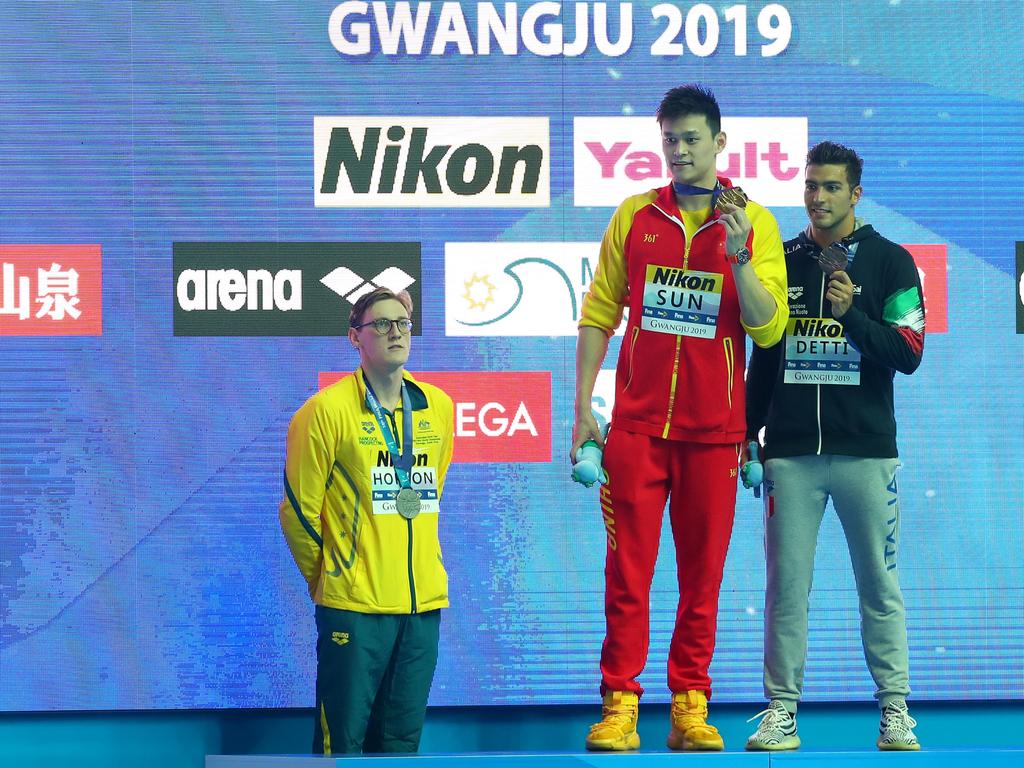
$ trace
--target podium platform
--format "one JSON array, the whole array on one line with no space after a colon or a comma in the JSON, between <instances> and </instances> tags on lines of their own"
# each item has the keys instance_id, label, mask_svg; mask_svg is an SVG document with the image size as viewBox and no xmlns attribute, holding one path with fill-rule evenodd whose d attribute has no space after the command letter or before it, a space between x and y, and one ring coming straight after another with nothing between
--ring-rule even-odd
<instances>
[{"instance_id":1,"label":"podium platform","mask_svg":"<svg viewBox=\"0 0 1024 768\"><path fill-rule=\"evenodd\" d=\"M1024 750L983 749L923 750L919 752L841 751L818 751L809 749L791 752L769 753L730 752L706 753L689 753L658 751L643 751L620 753L500 753L432 754L390 756L289 756L285 755L245 756L211 755L206 757L206 768L589 768L768 768L891 768L895 765L911 768L966 768L980 765L986 768L1024 768Z\"/></svg>"}]
</instances>

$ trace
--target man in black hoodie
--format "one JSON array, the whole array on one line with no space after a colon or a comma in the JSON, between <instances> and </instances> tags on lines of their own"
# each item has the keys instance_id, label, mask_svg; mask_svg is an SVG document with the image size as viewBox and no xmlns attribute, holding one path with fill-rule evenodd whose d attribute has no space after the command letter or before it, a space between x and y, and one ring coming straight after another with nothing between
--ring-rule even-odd
<instances>
[{"instance_id":1,"label":"man in black hoodie","mask_svg":"<svg viewBox=\"0 0 1024 768\"><path fill-rule=\"evenodd\" d=\"M898 466L893 396L894 371L911 375L921 362L924 338L924 312L919 275L910 254L856 217L863 160L852 150L829 141L813 146L807 157L804 197L810 223L805 231L785 244L790 316L786 336L774 347L754 350L747 377L747 439L756 440L764 428L767 583L765 623L764 687L769 704L746 748L753 750L785 750L799 747L795 715L802 688L807 645L807 618L816 543L827 500L831 497L848 543L859 595L863 647L882 713L877 746L883 750L919 750L905 699L909 693L906 624L897 568L899 517L896 471Z\"/></svg>"}]
</instances>

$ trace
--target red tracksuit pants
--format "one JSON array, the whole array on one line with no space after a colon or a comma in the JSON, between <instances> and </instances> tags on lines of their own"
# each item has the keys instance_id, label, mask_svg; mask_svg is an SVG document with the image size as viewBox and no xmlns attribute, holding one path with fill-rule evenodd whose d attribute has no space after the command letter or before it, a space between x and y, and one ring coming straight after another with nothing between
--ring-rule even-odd
<instances>
[{"instance_id":1,"label":"red tracksuit pants","mask_svg":"<svg viewBox=\"0 0 1024 768\"><path fill-rule=\"evenodd\" d=\"M612 429L602 458L610 481L601 488L601 505L607 534L606 577L606 635L601 653L602 691L630 691L642 696L643 690L636 680L646 665L650 638L650 590L655 568L666 500L675 544L679 598L668 660L668 688L674 693L700 689L711 697L708 669L714 652L719 593L735 512L738 456L736 444L704 444L669 440Z\"/></svg>"}]
</instances>

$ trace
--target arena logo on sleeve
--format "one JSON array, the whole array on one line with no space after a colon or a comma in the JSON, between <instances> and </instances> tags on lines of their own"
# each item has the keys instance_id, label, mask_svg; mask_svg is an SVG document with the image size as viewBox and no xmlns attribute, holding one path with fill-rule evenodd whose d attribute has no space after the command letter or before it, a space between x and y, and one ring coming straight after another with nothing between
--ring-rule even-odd
<instances>
[{"instance_id":1,"label":"arena logo on sleeve","mask_svg":"<svg viewBox=\"0 0 1024 768\"><path fill-rule=\"evenodd\" d=\"M455 405L455 436L453 461L458 463L517 462L547 462L551 460L551 372L482 372L436 372L413 372L414 378L438 386L451 397ZM318 386L324 388L350 375L346 372L320 372Z\"/></svg>"},{"instance_id":2,"label":"arena logo on sleeve","mask_svg":"<svg viewBox=\"0 0 1024 768\"><path fill-rule=\"evenodd\" d=\"M0 245L0 336L102 336L102 249L100 245Z\"/></svg>"},{"instance_id":3,"label":"arena logo on sleeve","mask_svg":"<svg viewBox=\"0 0 1024 768\"><path fill-rule=\"evenodd\" d=\"M174 336L342 336L347 334L350 310L360 296L381 286L396 291L407 290L413 300L414 335L419 335L420 269L420 243L375 242L369 243L173 243L174 299Z\"/></svg>"},{"instance_id":4,"label":"arena logo on sleeve","mask_svg":"<svg viewBox=\"0 0 1024 768\"><path fill-rule=\"evenodd\" d=\"M657 123L650 117L576 117L574 121L574 206L618 206L625 197L667 185L672 177L665 163ZM751 199L764 206L803 206L803 168L808 146L808 122L806 117L735 117L722 119L722 130L727 134L727 146L717 159L718 173L729 178L736 186L741 186Z\"/></svg>"},{"instance_id":5,"label":"arena logo on sleeve","mask_svg":"<svg viewBox=\"0 0 1024 768\"><path fill-rule=\"evenodd\" d=\"M592 280L597 263L600 244L583 242L462 242L445 244L445 334L450 336L577 336L583 301ZM617 333L622 335L626 323L620 323Z\"/></svg>"},{"instance_id":6,"label":"arena logo on sleeve","mask_svg":"<svg viewBox=\"0 0 1024 768\"><path fill-rule=\"evenodd\" d=\"M319 207L442 207L446 208L529 207L549 207L550 198L549 118L527 117L314 117L314 206Z\"/></svg>"},{"instance_id":7,"label":"arena logo on sleeve","mask_svg":"<svg viewBox=\"0 0 1024 768\"><path fill-rule=\"evenodd\" d=\"M903 244L904 248L911 253L917 267L922 286L925 311L925 334L948 333L948 269L947 246L943 244Z\"/></svg>"}]
</instances>

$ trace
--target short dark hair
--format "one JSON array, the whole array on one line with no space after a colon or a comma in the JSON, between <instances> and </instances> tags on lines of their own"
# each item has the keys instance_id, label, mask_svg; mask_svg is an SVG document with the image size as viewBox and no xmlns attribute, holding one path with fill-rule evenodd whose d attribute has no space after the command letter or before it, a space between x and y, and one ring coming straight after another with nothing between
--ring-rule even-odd
<instances>
[{"instance_id":1,"label":"short dark hair","mask_svg":"<svg viewBox=\"0 0 1024 768\"><path fill-rule=\"evenodd\" d=\"M812 147L807 154L806 165L845 165L847 178L851 189L860 185L863 167L863 161L854 150L843 145L829 141L823 141Z\"/></svg>"},{"instance_id":2,"label":"short dark hair","mask_svg":"<svg viewBox=\"0 0 1024 768\"><path fill-rule=\"evenodd\" d=\"M364 294L356 301L351 311L349 321L350 327L360 325L367 310L374 304L383 300L393 299L402 304L411 317L413 310L413 304L410 294L405 290L394 292L385 287L379 287Z\"/></svg>"},{"instance_id":3,"label":"short dark hair","mask_svg":"<svg viewBox=\"0 0 1024 768\"><path fill-rule=\"evenodd\" d=\"M714 137L721 131L721 115L718 103L713 93L705 87L695 84L689 84L672 88L664 96L657 109L656 116L659 125L663 125L666 121L672 121L688 115L704 115Z\"/></svg>"}]
</instances>

